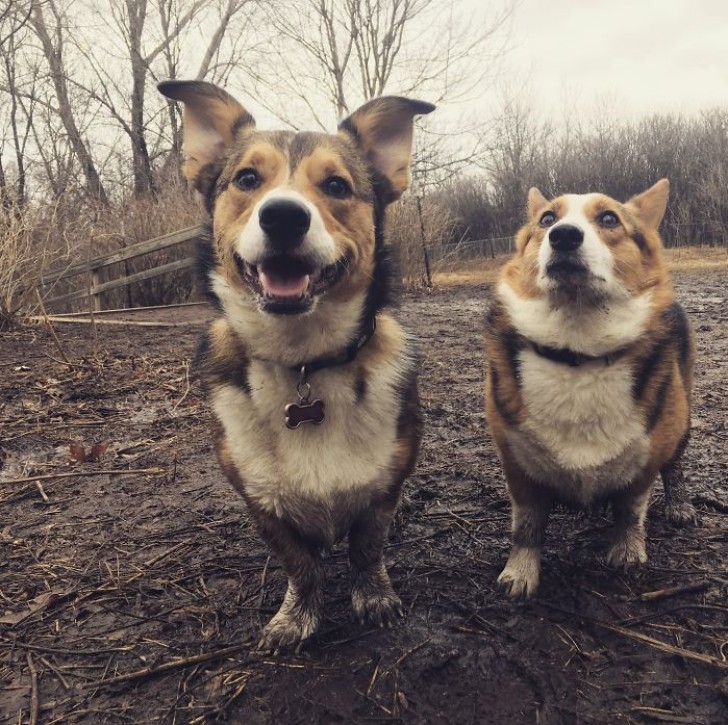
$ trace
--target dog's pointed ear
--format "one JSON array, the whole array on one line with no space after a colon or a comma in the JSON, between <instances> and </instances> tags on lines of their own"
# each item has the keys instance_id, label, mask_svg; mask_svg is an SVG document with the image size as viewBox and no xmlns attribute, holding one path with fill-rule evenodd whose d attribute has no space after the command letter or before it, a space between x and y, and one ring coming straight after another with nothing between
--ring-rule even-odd
<instances>
[{"instance_id":1,"label":"dog's pointed ear","mask_svg":"<svg viewBox=\"0 0 728 725\"><path fill-rule=\"evenodd\" d=\"M537 187L531 187L528 192L526 210L528 219L531 220L536 216L537 212L549 203L548 201Z\"/></svg>"},{"instance_id":2,"label":"dog's pointed ear","mask_svg":"<svg viewBox=\"0 0 728 725\"><path fill-rule=\"evenodd\" d=\"M199 191L206 193L206 175L202 172L205 168L220 162L240 129L246 127L254 127L255 121L236 99L224 90L213 84L202 81L167 80L158 84L158 90L167 98L181 102L183 106L183 127L185 160L183 166L183 173L190 183Z\"/></svg>"},{"instance_id":3,"label":"dog's pointed ear","mask_svg":"<svg viewBox=\"0 0 728 725\"><path fill-rule=\"evenodd\" d=\"M666 209L670 188L669 179L663 178L648 189L640 194L631 198L625 205L633 211L644 223L653 228L657 229L664 215Z\"/></svg>"},{"instance_id":4,"label":"dog's pointed ear","mask_svg":"<svg viewBox=\"0 0 728 725\"><path fill-rule=\"evenodd\" d=\"M410 184L410 165L412 153L413 127L414 116L431 113L436 108L433 104L401 97L385 96L369 101L340 123L339 131L350 135L364 152L368 161L381 177L381 183L377 189L385 203L390 203L398 199Z\"/></svg>"}]
</instances>

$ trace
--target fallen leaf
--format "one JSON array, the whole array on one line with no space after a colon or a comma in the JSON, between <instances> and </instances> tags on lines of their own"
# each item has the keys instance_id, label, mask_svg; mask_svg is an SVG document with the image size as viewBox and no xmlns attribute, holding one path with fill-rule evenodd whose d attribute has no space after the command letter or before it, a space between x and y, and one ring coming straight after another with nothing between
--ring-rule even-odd
<instances>
[{"instance_id":1,"label":"fallen leaf","mask_svg":"<svg viewBox=\"0 0 728 725\"><path fill-rule=\"evenodd\" d=\"M26 603L24 609L17 612L6 612L0 619L0 623L13 625L20 623L34 614L43 610L58 600L65 592L58 589L45 592Z\"/></svg>"},{"instance_id":2,"label":"fallen leaf","mask_svg":"<svg viewBox=\"0 0 728 725\"><path fill-rule=\"evenodd\" d=\"M100 461L109 446L109 442L94 444L91 448L86 458L87 461L96 462Z\"/></svg>"},{"instance_id":3,"label":"fallen leaf","mask_svg":"<svg viewBox=\"0 0 728 725\"><path fill-rule=\"evenodd\" d=\"M69 446L70 457L70 461L76 463L84 463L87 459L86 452L84 446L80 444L75 443L71 443Z\"/></svg>"}]
</instances>

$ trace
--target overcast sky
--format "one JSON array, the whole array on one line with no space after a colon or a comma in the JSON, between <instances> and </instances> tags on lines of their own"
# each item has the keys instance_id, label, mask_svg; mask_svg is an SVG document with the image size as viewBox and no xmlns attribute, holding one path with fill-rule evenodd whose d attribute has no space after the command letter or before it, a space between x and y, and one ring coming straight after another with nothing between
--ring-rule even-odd
<instances>
[{"instance_id":1,"label":"overcast sky","mask_svg":"<svg viewBox=\"0 0 728 725\"><path fill-rule=\"evenodd\" d=\"M528 79L528 91L533 104L550 114L566 107L591 115L600 100L607 99L618 116L639 116L653 112L687 112L728 105L728 1L718 0L521 0L512 25L512 49L506 61L506 78Z\"/></svg>"}]
</instances>

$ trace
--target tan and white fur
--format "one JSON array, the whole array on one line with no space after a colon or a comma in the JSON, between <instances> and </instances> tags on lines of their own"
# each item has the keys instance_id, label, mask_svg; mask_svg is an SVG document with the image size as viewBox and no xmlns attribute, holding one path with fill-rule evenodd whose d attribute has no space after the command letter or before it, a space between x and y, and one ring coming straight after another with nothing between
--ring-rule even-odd
<instances>
[{"instance_id":1,"label":"tan and white fur","mask_svg":"<svg viewBox=\"0 0 728 725\"><path fill-rule=\"evenodd\" d=\"M693 336L686 315L676 301L664 261L662 243L657 230L667 204L670 183L664 179L624 204L601 194L565 195L549 201L535 188L528 193L527 222L517 235L517 252L501 273L486 330L486 411L489 427L502 461L512 505L513 548L498 581L511 597L531 596L539 586L541 553L550 509L556 500L581 508L606 499L611 502L615 522L614 537L606 559L615 567L647 561L644 520L656 476L660 472L664 481L667 517L677 525L692 522L695 515L684 488L681 459L688 438L694 354Z\"/></svg>"},{"instance_id":2,"label":"tan and white fur","mask_svg":"<svg viewBox=\"0 0 728 725\"><path fill-rule=\"evenodd\" d=\"M271 650L298 645L315 632L323 616L323 551L348 535L353 609L360 620L383 626L392 624L403 613L383 563L383 548L404 479L413 468L421 434L413 342L390 311L392 274L384 241L384 209L408 187L414 116L434 110L432 105L393 96L370 101L342 122L336 134L257 130L252 116L227 92L206 82L169 81L160 85L161 93L182 103L187 178L204 197L211 219L210 237L201 247L202 282L221 315L209 327L200 349L199 366L204 388L215 414L215 440L217 455L230 482L242 493L260 533L281 562L289 583L282 607L264 629L260 647ZM300 396L324 400L325 418L289 429L283 411Z\"/></svg>"}]
</instances>

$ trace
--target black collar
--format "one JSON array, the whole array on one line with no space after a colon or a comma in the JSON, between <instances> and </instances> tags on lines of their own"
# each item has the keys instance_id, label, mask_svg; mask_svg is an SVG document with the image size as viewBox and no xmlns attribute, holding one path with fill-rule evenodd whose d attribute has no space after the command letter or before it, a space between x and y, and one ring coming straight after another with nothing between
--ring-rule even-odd
<instances>
[{"instance_id":1,"label":"black collar","mask_svg":"<svg viewBox=\"0 0 728 725\"><path fill-rule=\"evenodd\" d=\"M623 349L617 350L606 355L598 356L593 356L577 352L568 348L556 348L548 346L543 346L528 340L530 346L535 353L554 362L568 365L572 367L578 367L587 363L600 361L607 365L613 364L624 353Z\"/></svg>"},{"instance_id":2,"label":"black collar","mask_svg":"<svg viewBox=\"0 0 728 725\"><path fill-rule=\"evenodd\" d=\"M325 368L346 364L354 360L360 351L373 337L376 329L376 317L372 315L369 319L364 322L360 327L358 336L338 355L300 362L294 365L288 366L292 370L301 373L306 376L312 373Z\"/></svg>"}]
</instances>

